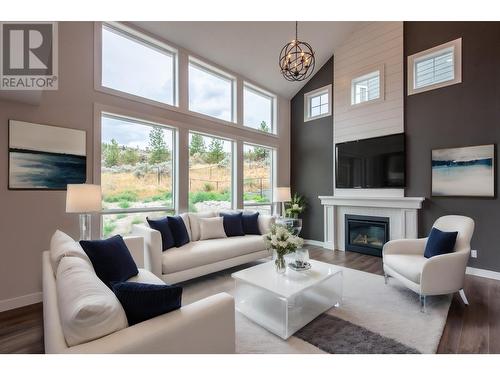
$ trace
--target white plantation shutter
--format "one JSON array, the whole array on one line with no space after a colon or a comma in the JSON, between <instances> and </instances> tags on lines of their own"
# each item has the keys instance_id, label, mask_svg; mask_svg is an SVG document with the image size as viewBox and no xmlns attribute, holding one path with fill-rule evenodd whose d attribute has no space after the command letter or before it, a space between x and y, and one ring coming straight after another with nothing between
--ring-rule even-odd
<instances>
[{"instance_id":1,"label":"white plantation shutter","mask_svg":"<svg viewBox=\"0 0 500 375\"><path fill-rule=\"evenodd\" d=\"M414 68L414 75L415 87L419 88L455 79L454 78L454 52L452 48L441 52L442 53L425 56L415 61Z\"/></svg>"}]
</instances>

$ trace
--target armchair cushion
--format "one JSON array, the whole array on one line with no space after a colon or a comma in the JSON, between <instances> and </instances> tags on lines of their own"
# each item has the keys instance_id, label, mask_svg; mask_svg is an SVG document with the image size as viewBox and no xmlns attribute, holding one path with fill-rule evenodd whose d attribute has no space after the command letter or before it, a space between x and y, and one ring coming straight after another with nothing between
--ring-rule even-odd
<instances>
[{"instance_id":1,"label":"armchair cushion","mask_svg":"<svg viewBox=\"0 0 500 375\"><path fill-rule=\"evenodd\" d=\"M458 232L457 231L451 232L445 232L433 227L428 238L427 243L425 249L424 258L430 258L434 256L446 254L450 253L454 251L455 244Z\"/></svg>"},{"instance_id":2,"label":"armchair cushion","mask_svg":"<svg viewBox=\"0 0 500 375\"><path fill-rule=\"evenodd\" d=\"M161 285L155 284L148 284L133 282L121 282L113 284L113 291L117 297L125 311L129 325L133 325L152 318L177 309L181 308L182 287L176 286Z\"/></svg>"},{"instance_id":3,"label":"armchair cushion","mask_svg":"<svg viewBox=\"0 0 500 375\"><path fill-rule=\"evenodd\" d=\"M80 241L81 246L90 259L97 276L107 285L111 288L111 283L124 281L138 274L138 269L121 235L117 235L108 239L102 240L84 241Z\"/></svg>"},{"instance_id":4,"label":"armchair cushion","mask_svg":"<svg viewBox=\"0 0 500 375\"><path fill-rule=\"evenodd\" d=\"M427 259L421 255L411 254L389 254L384 256L384 265L388 266L395 271L406 278L420 285L421 276L424 265Z\"/></svg>"}]
</instances>

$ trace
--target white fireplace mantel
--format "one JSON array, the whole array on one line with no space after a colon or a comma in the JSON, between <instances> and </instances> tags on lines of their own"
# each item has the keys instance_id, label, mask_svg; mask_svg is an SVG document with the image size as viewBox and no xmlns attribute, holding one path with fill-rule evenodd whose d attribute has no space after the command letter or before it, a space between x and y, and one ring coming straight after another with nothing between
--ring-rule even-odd
<instances>
[{"instance_id":1,"label":"white fireplace mantel","mask_svg":"<svg viewBox=\"0 0 500 375\"><path fill-rule=\"evenodd\" d=\"M377 197L355 196L319 196L321 203L324 207L324 247L334 249L345 250L345 227L344 218L346 214L352 214L372 216L388 217L390 232L389 234L390 240L404 238L416 238L418 234L418 228L417 211L422 208L422 204L425 198L421 197Z\"/></svg>"}]
</instances>

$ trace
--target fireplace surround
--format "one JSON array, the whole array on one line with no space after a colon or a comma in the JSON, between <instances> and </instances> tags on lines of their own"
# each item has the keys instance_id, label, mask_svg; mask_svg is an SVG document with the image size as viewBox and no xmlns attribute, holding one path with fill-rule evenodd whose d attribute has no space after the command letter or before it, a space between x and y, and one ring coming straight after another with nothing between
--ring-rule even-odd
<instances>
[{"instance_id":1,"label":"fireplace surround","mask_svg":"<svg viewBox=\"0 0 500 375\"><path fill-rule=\"evenodd\" d=\"M389 217L368 216L345 214L345 251L352 251L381 257L383 245L389 240Z\"/></svg>"}]
</instances>

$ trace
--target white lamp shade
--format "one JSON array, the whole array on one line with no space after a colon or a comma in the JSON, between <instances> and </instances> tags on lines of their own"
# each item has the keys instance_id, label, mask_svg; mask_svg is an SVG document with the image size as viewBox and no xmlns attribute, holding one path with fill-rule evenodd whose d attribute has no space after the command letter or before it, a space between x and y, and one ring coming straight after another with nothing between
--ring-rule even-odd
<instances>
[{"instance_id":1,"label":"white lamp shade","mask_svg":"<svg viewBox=\"0 0 500 375\"><path fill-rule=\"evenodd\" d=\"M275 202L287 202L291 201L291 192L290 187L277 187L275 190L275 195L274 193L275 198Z\"/></svg>"},{"instance_id":2,"label":"white lamp shade","mask_svg":"<svg viewBox=\"0 0 500 375\"><path fill-rule=\"evenodd\" d=\"M101 211L102 207L101 185L83 184L67 184L66 205L66 213L88 213Z\"/></svg>"}]
</instances>

